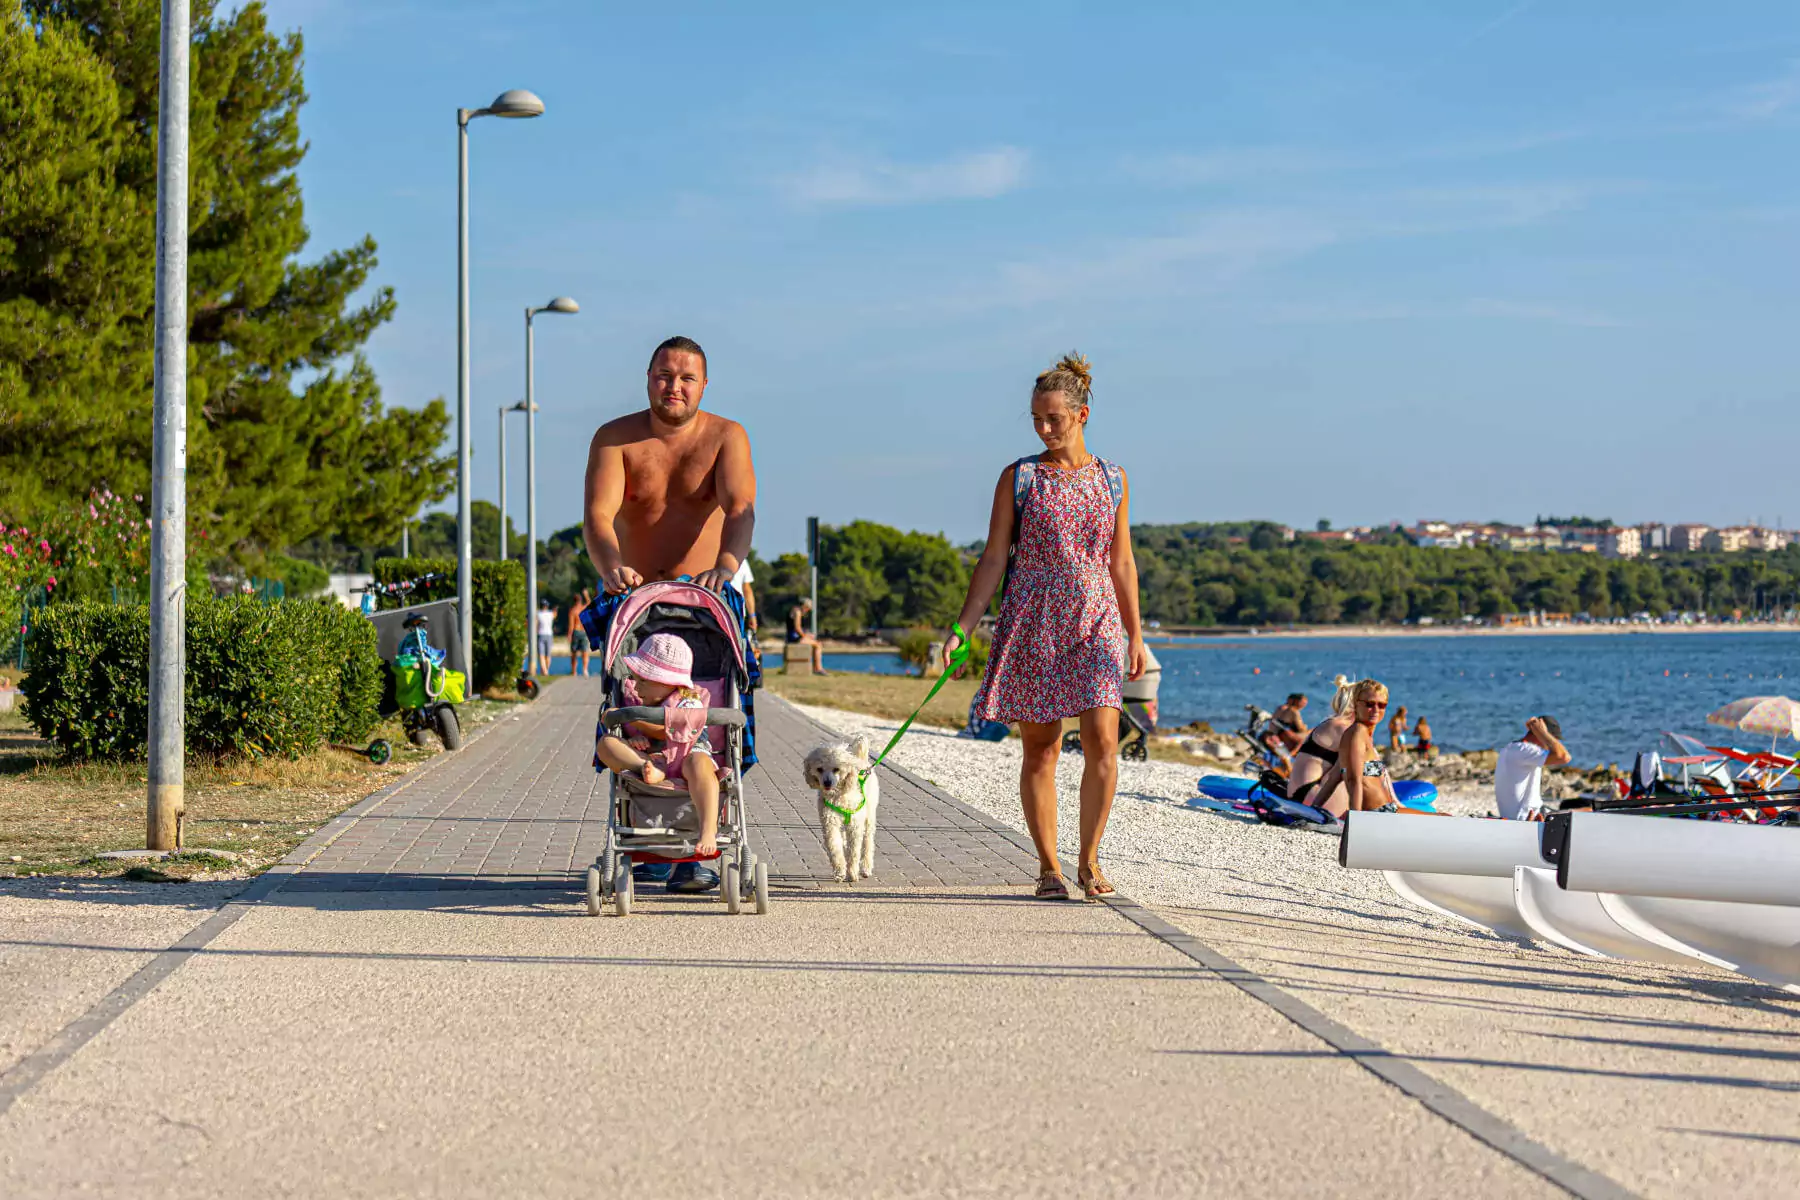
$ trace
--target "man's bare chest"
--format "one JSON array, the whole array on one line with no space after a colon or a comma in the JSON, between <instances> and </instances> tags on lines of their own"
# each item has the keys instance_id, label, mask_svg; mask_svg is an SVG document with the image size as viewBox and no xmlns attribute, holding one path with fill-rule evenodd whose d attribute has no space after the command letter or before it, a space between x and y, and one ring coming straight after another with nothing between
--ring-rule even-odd
<instances>
[{"instance_id":1,"label":"man's bare chest","mask_svg":"<svg viewBox=\"0 0 1800 1200\"><path fill-rule=\"evenodd\" d=\"M625 503L654 513L669 508L698 508L715 506L717 502L716 476L718 453L717 446L699 446L686 453L676 453L663 446L653 444L646 447L628 447L624 454L626 473Z\"/></svg>"}]
</instances>

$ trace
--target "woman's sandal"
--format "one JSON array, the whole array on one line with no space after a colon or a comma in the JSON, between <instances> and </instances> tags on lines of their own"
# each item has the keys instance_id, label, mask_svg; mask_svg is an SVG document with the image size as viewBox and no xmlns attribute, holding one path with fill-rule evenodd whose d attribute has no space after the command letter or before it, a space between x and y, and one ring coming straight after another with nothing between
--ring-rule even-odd
<instances>
[{"instance_id":1,"label":"woman's sandal","mask_svg":"<svg viewBox=\"0 0 1800 1200\"><path fill-rule=\"evenodd\" d=\"M1050 871L1041 873L1037 881L1034 897L1040 899L1068 900L1070 895L1066 882L1059 872Z\"/></svg>"},{"instance_id":2,"label":"woman's sandal","mask_svg":"<svg viewBox=\"0 0 1800 1200\"><path fill-rule=\"evenodd\" d=\"M1084 893L1086 899L1093 900L1099 897L1114 894L1115 890L1096 866L1094 867L1081 867L1078 871L1078 882Z\"/></svg>"}]
</instances>

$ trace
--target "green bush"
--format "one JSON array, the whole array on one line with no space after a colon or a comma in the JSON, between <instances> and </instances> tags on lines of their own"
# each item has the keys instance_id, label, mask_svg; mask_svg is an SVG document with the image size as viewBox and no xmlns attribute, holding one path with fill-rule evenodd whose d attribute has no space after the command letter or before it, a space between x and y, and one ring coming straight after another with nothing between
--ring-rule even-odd
<instances>
[{"instance_id":1,"label":"green bush","mask_svg":"<svg viewBox=\"0 0 1800 1200\"><path fill-rule=\"evenodd\" d=\"M527 625L525 574L521 563L477 560L472 563L472 673L475 692L497 685L510 688L520 671L526 649ZM454 559L413 558L377 558L372 569L377 581L390 584L436 572L445 578L408 596L408 604L456 598L456 564ZM382 608L401 607L399 598L381 597Z\"/></svg>"},{"instance_id":2,"label":"green bush","mask_svg":"<svg viewBox=\"0 0 1800 1200\"><path fill-rule=\"evenodd\" d=\"M923 672L926 667L932 643L946 637L943 632L928 628L913 628L905 631L894 639L895 651L903 662ZM979 678L985 671L989 653L989 640L974 635L969 642L970 654L963 673L973 678Z\"/></svg>"},{"instance_id":3,"label":"green bush","mask_svg":"<svg viewBox=\"0 0 1800 1200\"><path fill-rule=\"evenodd\" d=\"M365 737L375 725L385 666L376 654L374 628L364 617L333 602L189 598L186 617L185 733L189 756L271 755L298 756L328 740L351 741ZM144 759L148 732L149 612L147 606L79 602L48 606L38 616L27 643L33 667L22 685L27 717L37 731L73 758Z\"/></svg>"}]
</instances>

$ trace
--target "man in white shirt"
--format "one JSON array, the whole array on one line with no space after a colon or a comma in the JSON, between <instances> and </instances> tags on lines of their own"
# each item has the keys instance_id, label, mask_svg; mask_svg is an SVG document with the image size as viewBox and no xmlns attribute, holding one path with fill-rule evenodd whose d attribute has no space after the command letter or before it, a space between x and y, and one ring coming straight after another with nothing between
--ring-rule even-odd
<instances>
[{"instance_id":1,"label":"man in white shirt","mask_svg":"<svg viewBox=\"0 0 1800 1200\"><path fill-rule=\"evenodd\" d=\"M1496 801L1500 817L1511 820L1542 820L1541 780L1544 767L1559 767L1570 761L1571 756L1560 739L1560 724L1548 715L1530 718L1527 723L1525 738L1504 745L1498 752L1495 773Z\"/></svg>"}]
</instances>

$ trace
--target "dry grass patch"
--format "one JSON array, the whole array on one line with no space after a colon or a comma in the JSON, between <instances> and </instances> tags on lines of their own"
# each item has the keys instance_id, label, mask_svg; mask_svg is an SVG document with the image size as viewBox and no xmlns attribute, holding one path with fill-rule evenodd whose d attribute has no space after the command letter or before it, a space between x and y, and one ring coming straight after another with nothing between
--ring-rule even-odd
<instances>
[{"instance_id":1,"label":"dry grass patch","mask_svg":"<svg viewBox=\"0 0 1800 1200\"><path fill-rule=\"evenodd\" d=\"M423 750L410 746L395 719L374 731L393 745L393 759L379 767L350 752L328 749L294 760L278 758L188 765L184 845L191 850L223 850L243 857L241 864L204 856L172 860L157 869L180 879L254 873L278 861L327 820L442 751L435 740ZM0 874L120 875L134 864L92 857L102 851L143 847L147 777L142 763L67 763L14 712L0 713ZM512 703L481 699L458 706L465 734L512 710Z\"/></svg>"},{"instance_id":2,"label":"dry grass patch","mask_svg":"<svg viewBox=\"0 0 1800 1200\"><path fill-rule=\"evenodd\" d=\"M915 676L888 676L854 673L841 673L828 676L783 675L776 669L764 673L763 688L797 703L861 713L897 721L909 715L934 683ZM964 727L978 682L970 679L955 679L945 685L918 719L921 724L958 729Z\"/></svg>"}]
</instances>

